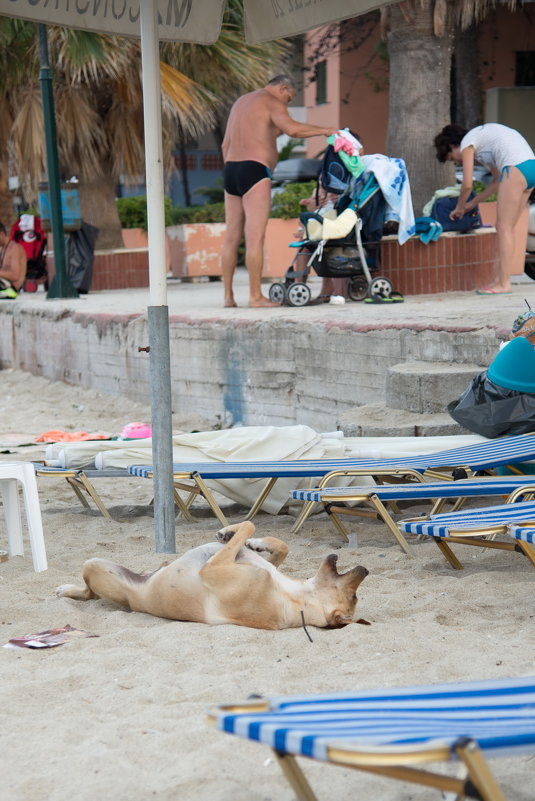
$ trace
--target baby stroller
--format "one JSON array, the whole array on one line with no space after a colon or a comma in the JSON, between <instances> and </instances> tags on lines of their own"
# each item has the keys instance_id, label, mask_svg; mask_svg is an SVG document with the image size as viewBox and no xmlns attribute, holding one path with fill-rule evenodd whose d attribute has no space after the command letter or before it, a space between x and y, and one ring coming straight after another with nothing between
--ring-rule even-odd
<instances>
[{"instance_id":1,"label":"baby stroller","mask_svg":"<svg viewBox=\"0 0 535 801\"><path fill-rule=\"evenodd\" d=\"M311 292L306 282L312 267L319 277L348 278L347 292L350 300L361 301L378 295L388 299L392 293L392 285L388 277L371 277L380 267L380 240L383 233L385 201L374 174L365 180L361 177L353 179L341 162L337 165L328 149L324 158L330 162L329 170L322 169L320 180L327 192L341 194L333 209L323 214L319 212L305 212L298 217L305 231L305 239L290 244L297 252L282 281L271 285L268 297L273 301L293 306L304 306L311 300ZM333 181L333 172L338 174Z\"/></svg>"},{"instance_id":2,"label":"baby stroller","mask_svg":"<svg viewBox=\"0 0 535 801\"><path fill-rule=\"evenodd\" d=\"M38 283L42 282L48 289L48 276L46 268L46 252L47 240L45 232L42 227L40 217L28 214L22 214L12 227L10 233L10 238L22 245L25 251L27 259L27 267L26 276L23 286L23 291L32 293L37 291Z\"/></svg>"}]
</instances>

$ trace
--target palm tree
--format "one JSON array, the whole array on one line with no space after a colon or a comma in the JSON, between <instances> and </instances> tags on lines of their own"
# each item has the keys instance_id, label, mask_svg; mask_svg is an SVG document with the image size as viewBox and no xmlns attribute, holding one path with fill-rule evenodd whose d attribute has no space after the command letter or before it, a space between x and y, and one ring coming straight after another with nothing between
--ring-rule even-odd
<instances>
[{"instance_id":1,"label":"palm tree","mask_svg":"<svg viewBox=\"0 0 535 801\"><path fill-rule=\"evenodd\" d=\"M54 85L60 165L64 177L79 177L82 217L100 229L97 247L121 247L120 226L115 203L115 188L119 176L136 176L144 172L143 130L140 45L138 41L71 29L49 28L49 44L54 73ZM175 43L162 45L160 67L165 156L169 162L177 125L186 137L197 138L214 124L217 111L229 105L238 94L261 85L280 61L286 46L279 43L250 46L243 39L243 10L241 0L230 0L219 40L210 46ZM0 62L5 79L0 89L0 107L4 124L0 133L0 204L2 196L2 179L10 146L27 199L35 200L38 182L44 173L44 144L41 101L38 85L39 64L34 25L23 21L0 18Z\"/></svg>"}]
</instances>

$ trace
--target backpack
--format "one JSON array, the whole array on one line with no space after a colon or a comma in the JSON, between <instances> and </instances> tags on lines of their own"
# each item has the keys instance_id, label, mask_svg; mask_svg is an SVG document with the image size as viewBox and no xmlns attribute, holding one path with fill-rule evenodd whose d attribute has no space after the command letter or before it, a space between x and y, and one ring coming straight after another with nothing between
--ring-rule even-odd
<instances>
[{"instance_id":1,"label":"backpack","mask_svg":"<svg viewBox=\"0 0 535 801\"><path fill-rule=\"evenodd\" d=\"M47 276L46 265L46 254L47 238L39 216L23 214L13 225L10 232L10 238L21 245L25 252L27 260L27 269L26 278L39 279Z\"/></svg>"},{"instance_id":2,"label":"backpack","mask_svg":"<svg viewBox=\"0 0 535 801\"><path fill-rule=\"evenodd\" d=\"M352 178L351 174L344 164L332 145L328 145L324 154L319 178L319 182L326 192L340 195L345 192Z\"/></svg>"},{"instance_id":3,"label":"backpack","mask_svg":"<svg viewBox=\"0 0 535 801\"><path fill-rule=\"evenodd\" d=\"M431 217L442 225L443 231L448 231L467 232L481 227L482 223L478 206L475 207L461 218L452 220L449 215L456 208L458 197L443 197L437 199L433 204L431 211ZM476 195L472 192L467 200L472 200Z\"/></svg>"}]
</instances>

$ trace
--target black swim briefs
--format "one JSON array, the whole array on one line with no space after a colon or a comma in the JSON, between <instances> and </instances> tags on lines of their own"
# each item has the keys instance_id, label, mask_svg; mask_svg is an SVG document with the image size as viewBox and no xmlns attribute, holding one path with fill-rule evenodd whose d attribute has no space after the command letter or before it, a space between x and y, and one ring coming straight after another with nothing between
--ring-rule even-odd
<instances>
[{"instance_id":1,"label":"black swim briefs","mask_svg":"<svg viewBox=\"0 0 535 801\"><path fill-rule=\"evenodd\" d=\"M226 162L224 169L224 188L227 193L231 195L242 197L257 183L261 180L267 178L271 178L271 173L268 167L256 161L248 160L246 161L234 161Z\"/></svg>"}]
</instances>

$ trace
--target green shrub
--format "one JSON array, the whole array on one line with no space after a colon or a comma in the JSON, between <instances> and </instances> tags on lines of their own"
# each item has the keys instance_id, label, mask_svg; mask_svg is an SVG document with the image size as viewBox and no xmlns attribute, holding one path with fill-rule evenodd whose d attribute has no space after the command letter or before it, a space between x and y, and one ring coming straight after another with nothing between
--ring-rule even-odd
<instances>
[{"instance_id":1,"label":"green shrub","mask_svg":"<svg viewBox=\"0 0 535 801\"><path fill-rule=\"evenodd\" d=\"M278 153L278 161L281 161L289 159L293 157L293 154L296 149L304 145L304 139L288 139L288 140Z\"/></svg>"},{"instance_id":2,"label":"green shrub","mask_svg":"<svg viewBox=\"0 0 535 801\"><path fill-rule=\"evenodd\" d=\"M170 215L172 220L171 224L198 223L213 223L225 221L224 202L187 207L181 207L177 206L173 207Z\"/></svg>"},{"instance_id":3,"label":"green shrub","mask_svg":"<svg viewBox=\"0 0 535 801\"><path fill-rule=\"evenodd\" d=\"M116 202L119 216L123 228L140 228L146 231L148 227L147 218L147 210L146 195L136 196L118 198ZM167 195L164 199L165 226L172 224L172 205L171 200Z\"/></svg>"},{"instance_id":4,"label":"green shrub","mask_svg":"<svg viewBox=\"0 0 535 801\"><path fill-rule=\"evenodd\" d=\"M304 183L296 183L287 185L282 191L274 195L272 199L271 217L276 218L291 219L296 218L306 209L300 205L300 200L309 198L316 189L316 181L311 181Z\"/></svg>"},{"instance_id":5,"label":"green shrub","mask_svg":"<svg viewBox=\"0 0 535 801\"><path fill-rule=\"evenodd\" d=\"M486 187L484 183L477 180L473 182L473 191L477 194L483 191ZM497 193L494 193L482 202L492 202L497 200Z\"/></svg>"},{"instance_id":6,"label":"green shrub","mask_svg":"<svg viewBox=\"0 0 535 801\"><path fill-rule=\"evenodd\" d=\"M192 192L192 196L204 196L210 204L220 203L224 201L224 196L223 177L222 177L215 180L212 186L199 187Z\"/></svg>"}]
</instances>

